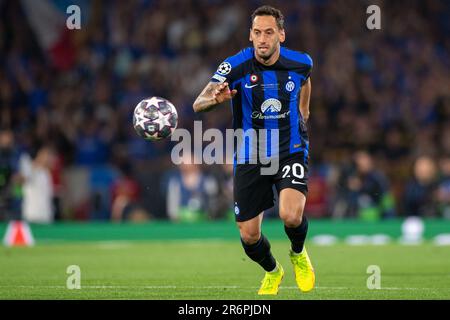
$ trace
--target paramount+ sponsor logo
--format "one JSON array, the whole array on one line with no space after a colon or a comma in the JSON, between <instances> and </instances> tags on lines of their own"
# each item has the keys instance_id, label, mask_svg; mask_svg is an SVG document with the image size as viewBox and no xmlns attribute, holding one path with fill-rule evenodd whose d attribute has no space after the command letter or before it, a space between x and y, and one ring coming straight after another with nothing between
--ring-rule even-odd
<instances>
[{"instance_id":1,"label":"paramount+ sponsor logo","mask_svg":"<svg viewBox=\"0 0 450 320\"><path fill-rule=\"evenodd\" d=\"M290 114L290 110L287 111L283 113L278 113L281 111L282 107L282 103L277 99L273 98L269 98L264 101L261 105L260 110L261 108L261 112L259 111L253 111L251 117L254 119L280 119L285 118Z\"/></svg>"}]
</instances>

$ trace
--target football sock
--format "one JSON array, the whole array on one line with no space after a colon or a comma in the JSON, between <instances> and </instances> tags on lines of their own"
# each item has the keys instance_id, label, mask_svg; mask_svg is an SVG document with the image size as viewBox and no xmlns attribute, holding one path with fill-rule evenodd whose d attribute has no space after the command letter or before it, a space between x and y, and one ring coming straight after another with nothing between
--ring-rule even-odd
<instances>
[{"instance_id":1,"label":"football sock","mask_svg":"<svg viewBox=\"0 0 450 320\"><path fill-rule=\"evenodd\" d=\"M277 265L275 260L271 252L271 247L269 242L265 236L262 233L260 239L256 243L252 244L246 244L241 238L241 242L245 252L249 258L258 263L265 271L270 272L275 270Z\"/></svg>"},{"instance_id":2,"label":"football sock","mask_svg":"<svg viewBox=\"0 0 450 320\"><path fill-rule=\"evenodd\" d=\"M299 226L292 228L285 226L284 225L285 231L291 242L291 247L293 252L296 253L301 253L303 249L308 229L308 221L307 219L304 215L302 221Z\"/></svg>"},{"instance_id":3,"label":"football sock","mask_svg":"<svg viewBox=\"0 0 450 320\"><path fill-rule=\"evenodd\" d=\"M276 265L274 269L270 271L267 272L271 273L274 273L279 271L279 269L277 265Z\"/></svg>"}]
</instances>

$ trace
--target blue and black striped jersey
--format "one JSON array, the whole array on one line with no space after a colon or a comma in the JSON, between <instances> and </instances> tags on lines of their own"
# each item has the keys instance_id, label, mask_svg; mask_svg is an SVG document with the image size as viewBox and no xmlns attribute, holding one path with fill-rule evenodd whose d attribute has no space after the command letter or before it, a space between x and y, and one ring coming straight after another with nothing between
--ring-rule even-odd
<instances>
[{"instance_id":1,"label":"blue and black striped jersey","mask_svg":"<svg viewBox=\"0 0 450 320\"><path fill-rule=\"evenodd\" d=\"M299 109L300 90L305 81L309 78L313 64L311 57L307 54L281 47L280 56L276 63L270 66L265 66L257 61L254 55L254 49L249 47L242 50L235 55L227 58L220 65L210 81L219 82L228 82L231 90L237 88L237 94L232 100L233 124L234 129L241 129L245 131L249 129L265 129L269 132L274 129L278 129L279 137L277 148L271 144L270 139L267 139L266 151L268 156L273 156L278 151L281 158L293 153L302 152L307 162L309 145L307 131ZM252 142L246 141L246 145L239 162L249 160Z\"/></svg>"}]
</instances>

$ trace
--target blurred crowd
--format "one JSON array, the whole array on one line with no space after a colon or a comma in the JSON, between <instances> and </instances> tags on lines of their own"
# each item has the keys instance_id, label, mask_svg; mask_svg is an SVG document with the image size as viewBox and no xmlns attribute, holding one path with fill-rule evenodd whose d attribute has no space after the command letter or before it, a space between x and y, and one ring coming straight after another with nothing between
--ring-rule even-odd
<instances>
[{"instance_id":1,"label":"blurred crowd","mask_svg":"<svg viewBox=\"0 0 450 320\"><path fill-rule=\"evenodd\" d=\"M155 95L165 97L175 104L179 114L179 127L192 130L194 120L202 120L204 128L231 128L231 111L227 108L219 108L209 114L193 114L192 103L222 60L247 46L251 12L263 1L215 0L168 0L92 1L81 29L72 31L74 61L65 70L54 67L40 46L19 1L3 0L0 6L0 220L22 215L31 221L48 222L57 219L88 219L145 221L150 219L197 220L232 218L232 167L225 165L173 165L170 160L171 140L148 143L136 135L131 124L132 112L136 104L143 98ZM413 215L450 218L450 3L444 0L412 1L309 0L305 1L271 1L284 13L288 47L309 53L313 59L311 114L309 122L311 169L307 213L312 217L357 218L371 220ZM377 4L381 7L382 30L368 30L366 9L369 4ZM276 208L267 214L277 216Z\"/></svg>"}]
</instances>

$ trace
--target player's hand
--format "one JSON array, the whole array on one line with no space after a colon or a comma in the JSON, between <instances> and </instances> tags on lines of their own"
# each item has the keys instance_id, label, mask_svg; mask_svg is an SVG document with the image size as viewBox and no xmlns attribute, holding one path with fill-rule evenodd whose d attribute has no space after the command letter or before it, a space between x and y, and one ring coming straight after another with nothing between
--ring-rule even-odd
<instances>
[{"instance_id":1,"label":"player's hand","mask_svg":"<svg viewBox=\"0 0 450 320\"><path fill-rule=\"evenodd\" d=\"M227 82L225 82L220 84L214 89L213 93L213 97L216 103L219 104L225 101L231 100L237 93L237 89L230 90L230 89Z\"/></svg>"}]
</instances>

